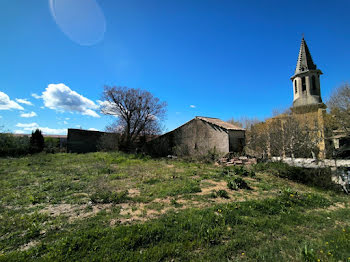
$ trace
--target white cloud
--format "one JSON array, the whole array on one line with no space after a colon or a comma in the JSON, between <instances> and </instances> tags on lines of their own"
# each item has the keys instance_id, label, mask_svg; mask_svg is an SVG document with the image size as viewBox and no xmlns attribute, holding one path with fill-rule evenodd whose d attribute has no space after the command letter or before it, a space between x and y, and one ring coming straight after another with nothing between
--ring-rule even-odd
<instances>
[{"instance_id":1,"label":"white cloud","mask_svg":"<svg viewBox=\"0 0 350 262\"><path fill-rule=\"evenodd\" d=\"M27 113L22 113L20 116L25 118L29 118L37 116L37 114L36 113L32 111L33 112Z\"/></svg>"},{"instance_id":2,"label":"white cloud","mask_svg":"<svg viewBox=\"0 0 350 262\"><path fill-rule=\"evenodd\" d=\"M39 94L33 93L30 95L36 99L40 99L43 97L38 95Z\"/></svg>"},{"instance_id":3,"label":"white cloud","mask_svg":"<svg viewBox=\"0 0 350 262\"><path fill-rule=\"evenodd\" d=\"M67 125L69 123L67 121L63 121L63 124Z\"/></svg>"},{"instance_id":4,"label":"white cloud","mask_svg":"<svg viewBox=\"0 0 350 262\"><path fill-rule=\"evenodd\" d=\"M97 100L97 102L100 106L100 110L104 112L102 113L113 115L111 116L118 117L118 115L112 110L114 106L111 102L107 101L105 101Z\"/></svg>"},{"instance_id":5,"label":"white cloud","mask_svg":"<svg viewBox=\"0 0 350 262\"><path fill-rule=\"evenodd\" d=\"M99 118L100 116L94 111L90 109L85 109L82 113L82 115L86 115Z\"/></svg>"},{"instance_id":6,"label":"white cloud","mask_svg":"<svg viewBox=\"0 0 350 262\"><path fill-rule=\"evenodd\" d=\"M0 120L2 117L3 116L0 116Z\"/></svg>"},{"instance_id":7,"label":"white cloud","mask_svg":"<svg viewBox=\"0 0 350 262\"><path fill-rule=\"evenodd\" d=\"M99 130L94 128L90 128L87 130L94 131L99 131Z\"/></svg>"},{"instance_id":8,"label":"white cloud","mask_svg":"<svg viewBox=\"0 0 350 262\"><path fill-rule=\"evenodd\" d=\"M16 98L16 101L19 103L28 105L33 106L33 104L29 101L27 100L29 99L20 99Z\"/></svg>"},{"instance_id":9,"label":"white cloud","mask_svg":"<svg viewBox=\"0 0 350 262\"><path fill-rule=\"evenodd\" d=\"M18 123L17 122L16 127L25 128L34 128L40 126L36 123L35 122L31 123Z\"/></svg>"},{"instance_id":10,"label":"white cloud","mask_svg":"<svg viewBox=\"0 0 350 262\"><path fill-rule=\"evenodd\" d=\"M54 129L46 127L39 127L39 128L44 134L59 135L63 134L63 135L67 134L67 129Z\"/></svg>"},{"instance_id":11,"label":"white cloud","mask_svg":"<svg viewBox=\"0 0 350 262\"><path fill-rule=\"evenodd\" d=\"M57 129L46 127L42 127L37 124L38 123L32 122L34 123L17 123L16 126L22 128L22 130L16 130L13 132L18 133L28 133L28 131L35 131L33 130L40 129L43 133L44 134L50 134L54 135L63 134L67 134L67 129Z\"/></svg>"},{"instance_id":12,"label":"white cloud","mask_svg":"<svg viewBox=\"0 0 350 262\"><path fill-rule=\"evenodd\" d=\"M71 119L67 117L66 119L65 117L65 120L69 120Z\"/></svg>"},{"instance_id":13,"label":"white cloud","mask_svg":"<svg viewBox=\"0 0 350 262\"><path fill-rule=\"evenodd\" d=\"M100 117L94 110L99 108L94 102L72 90L67 86L61 83L62 84L49 84L45 91L43 92L41 97L44 101L45 107L59 111L64 112L64 111L80 113L83 115L86 115L94 117Z\"/></svg>"},{"instance_id":14,"label":"white cloud","mask_svg":"<svg viewBox=\"0 0 350 262\"><path fill-rule=\"evenodd\" d=\"M9 96L3 92L0 91L0 110L9 110L13 109L24 110L24 108L14 101L12 100L10 100Z\"/></svg>"},{"instance_id":15,"label":"white cloud","mask_svg":"<svg viewBox=\"0 0 350 262\"><path fill-rule=\"evenodd\" d=\"M194 105L190 105L190 108L196 108L196 106Z\"/></svg>"}]
</instances>

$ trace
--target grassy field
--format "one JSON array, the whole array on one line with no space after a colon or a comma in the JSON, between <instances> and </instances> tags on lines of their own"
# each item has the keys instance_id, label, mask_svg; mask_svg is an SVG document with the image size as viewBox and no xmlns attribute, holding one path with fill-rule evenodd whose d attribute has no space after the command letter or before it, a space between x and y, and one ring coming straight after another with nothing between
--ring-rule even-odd
<instances>
[{"instance_id":1,"label":"grassy field","mask_svg":"<svg viewBox=\"0 0 350 262\"><path fill-rule=\"evenodd\" d=\"M92 153L88 154L42 154L19 158L0 158L0 261L50 260L59 261L251 261L350 261L350 198L342 193L310 187L277 177L267 172L255 172L216 166L212 164L192 163L178 160L156 159L119 153Z\"/></svg>"}]
</instances>

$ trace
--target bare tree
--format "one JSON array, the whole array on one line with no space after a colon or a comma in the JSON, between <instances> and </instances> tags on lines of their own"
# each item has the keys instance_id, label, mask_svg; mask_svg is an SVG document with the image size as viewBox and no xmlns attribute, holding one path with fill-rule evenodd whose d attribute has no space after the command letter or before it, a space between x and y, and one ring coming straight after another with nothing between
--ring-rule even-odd
<instances>
[{"instance_id":1,"label":"bare tree","mask_svg":"<svg viewBox=\"0 0 350 262\"><path fill-rule=\"evenodd\" d=\"M286 113L270 119L265 122L254 124L248 129L246 134L247 142L246 153L260 157L268 156L297 157L311 157L312 155L317 156L319 152L318 145L323 139L319 125L312 126L309 119L305 119L301 116L297 116L287 111Z\"/></svg>"},{"instance_id":2,"label":"bare tree","mask_svg":"<svg viewBox=\"0 0 350 262\"><path fill-rule=\"evenodd\" d=\"M227 122L237 126L245 128L248 131L251 127L253 125L261 122L258 118L254 117L253 118L245 116L242 116L238 119L233 118L233 117L226 121Z\"/></svg>"},{"instance_id":3,"label":"bare tree","mask_svg":"<svg viewBox=\"0 0 350 262\"><path fill-rule=\"evenodd\" d=\"M239 127L243 127L243 123L238 120L239 121L235 120L233 117L231 118L230 119L225 122L227 122L234 125Z\"/></svg>"},{"instance_id":4,"label":"bare tree","mask_svg":"<svg viewBox=\"0 0 350 262\"><path fill-rule=\"evenodd\" d=\"M331 116L330 123L333 127L333 128L343 132L347 135L350 135L350 84L346 83L338 87L332 91L331 95L327 104L330 111Z\"/></svg>"},{"instance_id":5,"label":"bare tree","mask_svg":"<svg viewBox=\"0 0 350 262\"><path fill-rule=\"evenodd\" d=\"M157 134L161 131L160 121L164 119L167 105L165 102L161 102L158 98L154 97L150 92L138 89L123 87L114 87L104 86L103 98L104 102L102 103L101 110L102 114L118 116L118 119L114 129L121 134L120 146L127 150L134 145L137 139L141 136Z\"/></svg>"}]
</instances>

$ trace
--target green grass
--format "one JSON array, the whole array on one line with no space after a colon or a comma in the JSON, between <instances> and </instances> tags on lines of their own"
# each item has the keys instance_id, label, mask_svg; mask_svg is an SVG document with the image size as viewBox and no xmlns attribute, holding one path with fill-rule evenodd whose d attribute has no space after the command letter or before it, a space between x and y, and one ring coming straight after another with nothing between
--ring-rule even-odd
<instances>
[{"instance_id":1,"label":"green grass","mask_svg":"<svg viewBox=\"0 0 350 262\"><path fill-rule=\"evenodd\" d=\"M119 153L93 153L84 155L72 154L43 154L19 158L0 158L0 261L21 261L36 260L52 261L251 261L350 261L350 218L349 197L334 191L307 186L279 177L264 170L255 172L238 168L221 168L209 164L191 163L179 160L156 159ZM247 183L252 190L238 188L230 189L234 181Z\"/></svg>"}]
</instances>

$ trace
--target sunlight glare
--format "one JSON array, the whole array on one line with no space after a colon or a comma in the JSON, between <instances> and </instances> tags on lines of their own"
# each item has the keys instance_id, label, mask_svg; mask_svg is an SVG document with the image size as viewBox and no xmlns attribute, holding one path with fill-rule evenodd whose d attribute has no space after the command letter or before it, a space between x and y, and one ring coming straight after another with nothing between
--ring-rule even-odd
<instances>
[{"instance_id":1,"label":"sunlight glare","mask_svg":"<svg viewBox=\"0 0 350 262\"><path fill-rule=\"evenodd\" d=\"M106 23L104 15L96 0L49 0L49 5L52 17L63 32L67 36L74 42L79 44L88 46L96 44L103 40L106 28Z\"/></svg>"}]
</instances>

